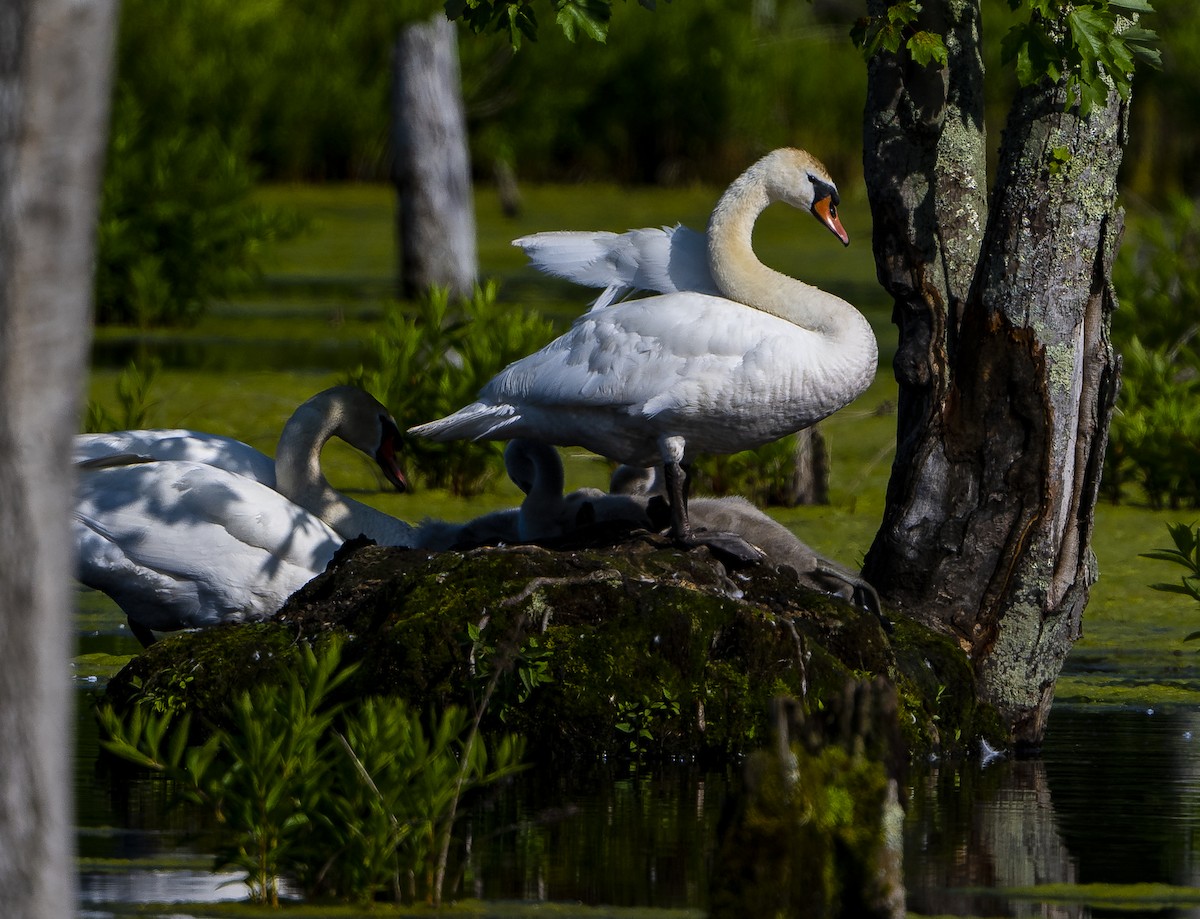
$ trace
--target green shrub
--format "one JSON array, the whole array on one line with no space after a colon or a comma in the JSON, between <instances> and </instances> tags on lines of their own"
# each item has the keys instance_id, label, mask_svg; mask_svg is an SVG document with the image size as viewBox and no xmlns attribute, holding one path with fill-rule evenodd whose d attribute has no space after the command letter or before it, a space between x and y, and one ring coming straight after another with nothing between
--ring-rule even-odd
<instances>
[{"instance_id":1,"label":"green shrub","mask_svg":"<svg viewBox=\"0 0 1200 919\"><path fill-rule=\"evenodd\" d=\"M1113 338L1123 355L1122 386L1112 423L1103 479L1103 492L1114 502L1120 501L1129 485L1139 485L1154 507L1200 506L1200 373L1200 354L1196 349L1197 311L1200 306L1200 214L1190 200L1174 199L1166 213L1141 222L1142 239L1124 250L1113 272L1122 307L1113 318Z\"/></svg>"},{"instance_id":2,"label":"green shrub","mask_svg":"<svg viewBox=\"0 0 1200 919\"><path fill-rule=\"evenodd\" d=\"M470 403L483 385L508 364L540 348L554 336L553 326L540 316L497 301L497 284L490 282L476 289L473 298L452 304L446 289L434 289L415 305L415 315L408 315L399 303L386 307L383 332L373 334L370 341L371 359L352 374L348 381L373 393L404 424L415 424L443 417ZM427 486L448 489L454 494L468 496L483 491L502 468L501 445L495 442L456 441L441 443L409 437L405 445L412 462L414 477Z\"/></svg>"},{"instance_id":3,"label":"green shrub","mask_svg":"<svg viewBox=\"0 0 1200 919\"><path fill-rule=\"evenodd\" d=\"M461 795L519 771L524 742L508 734L489 748L477 733L478 721L459 708L449 707L428 726L401 699L366 699L350 710L329 700L356 668L341 665L340 646L332 643L320 656L304 646L298 665L287 669L284 686L261 685L230 700L227 728L217 729L202 745L188 747L188 715L172 725L174 714L137 705L122 719L109 706L98 711L110 753L175 779L182 798L212 810L224 832L214 871L230 865L243 872L254 901L278 906L279 879L290 878L309 896L368 902L379 896L439 901L451 836Z\"/></svg>"},{"instance_id":4,"label":"green shrub","mask_svg":"<svg viewBox=\"0 0 1200 919\"><path fill-rule=\"evenodd\" d=\"M98 229L95 291L97 323L126 324L142 327L193 322L214 298L226 295L255 276L264 242L296 233L300 227L299 219L251 203L253 176L248 166L215 128L165 124L142 115L135 98L120 94L115 104Z\"/></svg>"}]
</instances>

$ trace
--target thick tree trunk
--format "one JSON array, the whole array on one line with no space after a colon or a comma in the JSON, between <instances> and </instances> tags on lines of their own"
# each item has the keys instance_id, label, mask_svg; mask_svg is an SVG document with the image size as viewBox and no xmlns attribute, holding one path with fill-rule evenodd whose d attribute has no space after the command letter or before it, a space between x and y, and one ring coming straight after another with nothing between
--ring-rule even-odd
<instances>
[{"instance_id":1,"label":"thick tree trunk","mask_svg":"<svg viewBox=\"0 0 1200 919\"><path fill-rule=\"evenodd\" d=\"M470 295L477 277L476 235L465 118L460 82L455 25L439 14L433 20L404 27L395 47L393 132L395 181L398 197L398 233L401 288L405 296L417 296L433 285L448 286L455 295Z\"/></svg>"},{"instance_id":2,"label":"thick tree trunk","mask_svg":"<svg viewBox=\"0 0 1200 919\"><path fill-rule=\"evenodd\" d=\"M0 848L0 902L4 916L55 919L75 914L73 847L69 664L72 645L72 554L66 528L72 489L69 460L87 359L94 225L107 110L112 37L116 8L115 0L3 0L0 4L0 540L9 558L0 569Z\"/></svg>"},{"instance_id":3,"label":"thick tree trunk","mask_svg":"<svg viewBox=\"0 0 1200 919\"><path fill-rule=\"evenodd\" d=\"M1065 109L1063 88L1044 84L1020 92L1009 116L986 234L980 235L976 197L985 187L976 105L955 111L951 89L942 107L929 88L933 73L906 72L893 58L873 64L868 109L868 175L876 222L876 254L882 280L895 297L901 337L895 372L901 384L898 447L883 525L867 557L865 573L884 596L910 613L955 635L973 660L981 697L999 707L1017 745L1040 743L1060 666L1076 636L1095 570L1090 544L1100 467L1116 386L1117 363L1107 335L1114 302L1108 275L1121 224L1114 186L1123 142L1125 107L1115 96L1085 119ZM926 3L927 12L944 14L952 56L948 88L962 48L976 47L977 3ZM920 110L937 141L902 147L903 120ZM913 188L929 191L924 197L904 197ZM900 200L910 209L883 206Z\"/></svg>"}]
</instances>

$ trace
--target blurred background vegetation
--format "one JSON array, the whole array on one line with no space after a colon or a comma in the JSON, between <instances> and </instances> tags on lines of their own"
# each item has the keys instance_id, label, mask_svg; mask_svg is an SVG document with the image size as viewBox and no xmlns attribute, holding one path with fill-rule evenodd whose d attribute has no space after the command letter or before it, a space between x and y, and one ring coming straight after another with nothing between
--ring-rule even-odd
<instances>
[{"instance_id":1,"label":"blurred background vegetation","mask_svg":"<svg viewBox=\"0 0 1200 919\"><path fill-rule=\"evenodd\" d=\"M125 0L122 10L111 140L104 185L97 271L97 323L149 337L155 329L193 325L216 303L230 300L261 274L264 247L304 232L314 212L294 205L303 196L260 193L264 186L387 182L390 169L388 145L392 45L400 27L439 8L428 0L333 4L307 0ZM485 189L498 169L511 170L521 184L572 183L574 200L603 198L617 188L705 189L693 213L662 209L640 215L632 198L618 196L601 228L618 229L679 219L702 226L712 193L766 149L793 143L817 150L851 201L860 187L865 65L847 36L863 0L683 0L649 11L633 2L614 4L609 43L569 42L553 27L514 54L503 35L465 35L459 45L475 182ZM1122 305L1113 333L1125 355L1126 384L1113 430L1104 489L1114 501L1136 495L1156 506L1200 506L1200 350L1196 343L1196 301L1200 294L1200 220L1191 201L1199 183L1200 71L1190 64L1200 52L1200 21L1189 5L1163 1L1149 24L1163 36L1163 69L1138 73L1123 181L1130 220L1116 278ZM416 383L426 382L441 402L461 396L496 369L487 363L456 375L462 355L443 350L451 362L434 373L384 380L385 355L403 347L403 316L421 317L421 305L383 306L392 291L386 281L371 288L377 314L401 309L380 325L341 333L373 344L339 357L349 374L411 404ZM984 0L989 131L996 146L1016 78L999 63L999 41L1013 20L1007 0ZM488 254L520 231L584 226L566 205L527 229L496 226L496 243L479 234L484 275L502 275L514 256ZM526 338L495 344L496 360L539 344L553 329L522 318ZM869 262L861 265L846 297L871 308L876 292ZM500 303L529 300L519 280L500 286ZM328 296L364 296L364 288L325 288ZM242 316L239 329L253 338L256 319Z\"/></svg>"}]
</instances>

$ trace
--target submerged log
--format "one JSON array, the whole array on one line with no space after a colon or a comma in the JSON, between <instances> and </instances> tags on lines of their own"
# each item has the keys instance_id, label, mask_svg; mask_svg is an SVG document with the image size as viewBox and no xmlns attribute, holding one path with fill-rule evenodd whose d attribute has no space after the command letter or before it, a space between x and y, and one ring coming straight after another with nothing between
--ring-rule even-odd
<instances>
[{"instance_id":1,"label":"submerged log","mask_svg":"<svg viewBox=\"0 0 1200 919\"><path fill-rule=\"evenodd\" d=\"M999 725L990 710L976 703L970 664L955 643L906 618L896 619L889 634L877 615L801 586L792 570L757 566L729 570L705 549L682 550L661 537L643 536L611 545L549 548L520 546L437 553L370 546L351 551L294 596L272 622L234 625L167 638L148 649L109 683L108 696L120 708L142 699L200 712L193 725L218 716L230 694L279 676L300 643L343 638L343 659L359 666L344 688L350 697L394 694L422 707L456 703L485 709L483 723L522 733L538 756L652 755L679 756L727 755L754 749L770 734L769 702L790 695L811 712L831 705L851 678L880 674L897 686L897 720L907 750L952 752L967 747L978 736L998 737Z\"/></svg>"}]
</instances>

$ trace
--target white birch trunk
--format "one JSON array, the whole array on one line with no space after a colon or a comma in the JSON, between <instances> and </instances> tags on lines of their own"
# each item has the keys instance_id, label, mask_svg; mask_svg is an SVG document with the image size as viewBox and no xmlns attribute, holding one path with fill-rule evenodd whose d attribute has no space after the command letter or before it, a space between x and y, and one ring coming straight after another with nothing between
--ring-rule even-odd
<instances>
[{"instance_id":1,"label":"white birch trunk","mask_svg":"<svg viewBox=\"0 0 1200 919\"><path fill-rule=\"evenodd\" d=\"M0 568L0 837L0 912L14 919L60 919L75 915L70 672L73 604L71 578L74 568L66 525L72 491L70 458L87 358L90 324L92 260L99 177L107 117L115 0L0 0L0 539L7 560Z\"/></svg>"}]
</instances>

